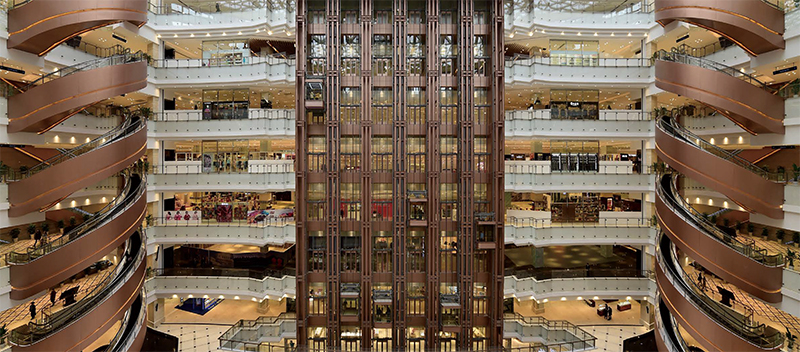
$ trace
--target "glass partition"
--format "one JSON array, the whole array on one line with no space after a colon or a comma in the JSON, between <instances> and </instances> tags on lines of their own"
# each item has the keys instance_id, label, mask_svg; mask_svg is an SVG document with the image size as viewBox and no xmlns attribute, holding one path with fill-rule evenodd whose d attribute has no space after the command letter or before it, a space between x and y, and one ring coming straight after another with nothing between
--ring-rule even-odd
<instances>
[{"instance_id":1,"label":"glass partition","mask_svg":"<svg viewBox=\"0 0 800 352\"><path fill-rule=\"evenodd\" d=\"M563 40L550 40L549 44L549 48L551 60L551 64L555 65L578 66L597 66L599 63L599 41Z\"/></svg>"},{"instance_id":2,"label":"glass partition","mask_svg":"<svg viewBox=\"0 0 800 352\"><path fill-rule=\"evenodd\" d=\"M232 119L247 119L250 102L250 93L248 89L236 89L234 90L203 90L202 94L203 104L203 120Z\"/></svg>"},{"instance_id":3,"label":"glass partition","mask_svg":"<svg viewBox=\"0 0 800 352\"><path fill-rule=\"evenodd\" d=\"M599 90L580 90L558 89L552 89L550 92L550 97L551 119L588 119L595 120L599 119Z\"/></svg>"}]
</instances>

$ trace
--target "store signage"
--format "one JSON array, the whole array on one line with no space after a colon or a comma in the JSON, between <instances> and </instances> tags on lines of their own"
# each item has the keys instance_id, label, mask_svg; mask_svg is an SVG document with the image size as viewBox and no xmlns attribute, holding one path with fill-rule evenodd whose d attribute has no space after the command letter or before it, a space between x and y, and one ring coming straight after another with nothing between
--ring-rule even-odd
<instances>
[{"instance_id":1,"label":"store signage","mask_svg":"<svg viewBox=\"0 0 800 352\"><path fill-rule=\"evenodd\" d=\"M775 75L789 72L797 70L797 66L796 65L794 66L788 67L780 69L773 71L773 75Z\"/></svg>"},{"instance_id":2,"label":"store signage","mask_svg":"<svg viewBox=\"0 0 800 352\"><path fill-rule=\"evenodd\" d=\"M0 65L0 70L4 70L15 73L21 74L25 74L25 71L20 69L9 67L2 65Z\"/></svg>"},{"instance_id":3,"label":"store signage","mask_svg":"<svg viewBox=\"0 0 800 352\"><path fill-rule=\"evenodd\" d=\"M571 101L572 102L568 102L569 106L572 107L579 107L580 105L580 103L579 102L575 102Z\"/></svg>"}]
</instances>

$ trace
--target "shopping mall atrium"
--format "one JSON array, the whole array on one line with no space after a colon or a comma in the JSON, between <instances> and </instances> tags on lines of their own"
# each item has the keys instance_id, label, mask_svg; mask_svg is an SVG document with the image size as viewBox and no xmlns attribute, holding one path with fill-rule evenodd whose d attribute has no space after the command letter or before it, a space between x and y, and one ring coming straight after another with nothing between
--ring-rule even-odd
<instances>
[{"instance_id":1,"label":"shopping mall atrium","mask_svg":"<svg viewBox=\"0 0 800 352\"><path fill-rule=\"evenodd\" d=\"M0 352L217 352L463 352L715 352L800 352L800 0L0 0L0 153Z\"/></svg>"}]
</instances>

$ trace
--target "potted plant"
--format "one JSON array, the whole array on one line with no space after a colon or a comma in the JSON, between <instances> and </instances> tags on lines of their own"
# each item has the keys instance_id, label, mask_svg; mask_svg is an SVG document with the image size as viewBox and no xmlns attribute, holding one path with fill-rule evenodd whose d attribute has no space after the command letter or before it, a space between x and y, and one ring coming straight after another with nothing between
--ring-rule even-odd
<instances>
[{"instance_id":1,"label":"potted plant","mask_svg":"<svg viewBox=\"0 0 800 352\"><path fill-rule=\"evenodd\" d=\"M766 227L765 226L762 230L761 236L766 240L769 238L770 232L769 234L769 229Z\"/></svg>"},{"instance_id":2,"label":"potted plant","mask_svg":"<svg viewBox=\"0 0 800 352\"><path fill-rule=\"evenodd\" d=\"M717 223L717 215L711 215L709 219L710 219L710 220L715 226Z\"/></svg>"},{"instance_id":3,"label":"potted plant","mask_svg":"<svg viewBox=\"0 0 800 352\"><path fill-rule=\"evenodd\" d=\"M793 178L795 182L800 182L800 166L796 164L793 164L792 167Z\"/></svg>"},{"instance_id":4,"label":"potted plant","mask_svg":"<svg viewBox=\"0 0 800 352\"><path fill-rule=\"evenodd\" d=\"M28 168L29 167L22 165L19 169L20 174L23 175L27 174Z\"/></svg>"},{"instance_id":5,"label":"potted plant","mask_svg":"<svg viewBox=\"0 0 800 352\"><path fill-rule=\"evenodd\" d=\"M17 242L19 238L19 236L21 232L19 228L14 228L10 231L10 235L12 239L12 242Z\"/></svg>"},{"instance_id":6,"label":"potted plant","mask_svg":"<svg viewBox=\"0 0 800 352\"><path fill-rule=\"evenodd\" d=\"M794 242L794 246L796 247L800 247L800 232L796 231L793 234L792 241Z\"/></svg>"},{"instance_id":7,"label":"potted plant","mask_svg":"<svg viewBox=\"0 0 800 352\"><path fill-rule=\"evenodd\" d=\"M781 229L778 229L775 234L776 236L776 240L781 243L789 242L784 239L784 237L786 233L785 230Z\"/></svg>"},{"instance_id":8,"label":"potted plant","mask_svg":"<svg viewBox=\"0 0 800 352\"><path fill-rule=\"evenodd\" d=\"M656 215L653 215L651 218L651 225L652 227L656 227L658 224Z\"/></svg>"},{"instance_id":9,"label":"potted plant","mask_svg":"<svg viewBox=\"0 0 800 352\"><path fill-rule=\"evenodd\" d=\"M27 228L27 232L30 236L32 238L34 234L35 234L37 229L35 224L29 224Z\"/></svg>"},{"instance_id":10,"label":"potted plant","mask_svg":"<svg viewBox=\"0 0 800 352\"><path fill-rule=\"evenodd\" d=\"M41 225L40 229L41 229L44 236L45 236L49 235L49 231L50 227L49 223L45 222Z\"/></svg>"},{"instance_id":11,"label":"potted plant","mask_svg":"<svg viewBox=\"0 0 800 352\"><path fill-rule=\"evenodd\" d=\"M742 222L738 221L736 221L735 225L735 229L737 233L741 233L743 228L743 226Z\"/></svg>"},{"instance_id":12,"label":"potted plant","mask_svg":"<svg viewBox=\"0 0 800 352\"><path fill-rule=\"evenodd\" d=\"M786 171L784 167L783 166L779 166L778 168L777 166L778 179L781 181L785 180Z\"/></svg>"},{"instance_id":13,"label":"potted plant","mask_svg":"<svg viewBox=\"0 0 800 352\"><path fill-rule=\"evenodd\" d=\"M755 227L753 223L748 223L747 226L748 235L753 236L754 231Z\"/></svg>"},{"instance_id":14,"label":"potted plant","mask_svg":"<svg viewBox=\"0 0 800 352\"><path fill-rule=\"evenodd\" d=\"M723 218L723 226L727 228L730 227L730 220L727 218Z\"/></svg>"},{"instance_id":15,"label":"potted plant","mask_svg":"<svg viewBox=\"0 0 800 352\"><path fill-rule=\"evenodd\" d=\"M83 214L82 218L83 222L86 222L90 217L91 216L87 214Z\"/></svg>"},{"instance_id":16,"label":"potted plant","mask_svg":"<svg viewBox=\"0 0 800 352\"><path fill-rule=\"evenodd\" d=\"M73 216L69 218L69 223L70 227L74 227L76 225L77 221L75 217Z\"/></svg>"},{"instance_id":17,"label":"potted plant","mask_svg":"<svg viewBox=\"0 0 800 352\"><path fill-rule=\"evenodd\" d=\"M147 226L152 226L153 220L153 218L151 214L147 214L145 218L145 219Z\"/></svg>"},{"instance_id":18,"label":"potted plant","mask_svg":"<svg viewBox=\"0 0 800 352\"><path fill-rule=\"evenodd\" d=\"M57 221L57 225L60 234L63 234L65 225L65 223L63 219Z\"/></svg>"}]
</instances>

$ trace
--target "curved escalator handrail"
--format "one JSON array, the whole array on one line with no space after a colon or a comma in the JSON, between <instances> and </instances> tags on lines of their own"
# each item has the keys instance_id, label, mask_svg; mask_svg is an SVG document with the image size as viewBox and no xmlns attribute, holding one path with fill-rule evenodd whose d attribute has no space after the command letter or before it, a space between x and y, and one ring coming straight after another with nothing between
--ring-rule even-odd
<instances>
[{"instance_id":1,"label":"curved escalator handrail","mask_svg":"<svg viewBox=\"0 0 800 352\"><path fill-rule=\"evenodd\" d=\"M74 65L65 67L53 72L44 75L36 80L31 82L26 86L22 88L25 92L35 86L39 85L80 72L95 69L122 64L133 63L147 60L145 54L140 51L139 52L133 53L125 52L121 54L91 60Z\"/></svg>"},{"instance_id":2,"label":"curved escalator handrail","mask_svg":"<svg viewBox=\"0 0 800 352\"><path fill-rule=\"evenodd\" d=\"M664 339L668 339L669 340L664 342L670 344L666 347L672 347L668 351L683 352L690 352L689 348L681 337L677 325L673 320L671 314L665 304L659 299L657 299L657 304L655 308L656 321L662 322L656 325Z\"/></svg>"},{"instance_id":3,"label":"curved escalator handrail","mask_svg":"<svg viewBox=\"0 0 800 352\"><path fill-rule=\"evenodd\" d=\"M703 58L690 55L685 53L681 53L676 51L668 52L662 49L654 54L654 59L665 61L676 62L713 70L726 74L732 77L744 80L753 85L757 86L770 93L773 93L773 89L763 82L751 75L740 71L732 67Z\"/></svg>"},{"instance_id":4,"label":"curved escalator handrail","mask_svg":"<svg viewBox=\"0 0 800 352\"><path fill-rule=\"evenodd\" d=\"M783 254L769 255L766 249L758 247L753 240L743 240L742 238L731 236L721 230L703 215L695 209L679 195L677 188L677 175L669 174L665 174L657 185L657 192L661 197L667 201L666 205L670 208L685 221L704 231L708 236L749 258L765 266L772 267L778 267L784 265L784 258ZM669 182L669 186L664 185Z\"/></svg>"},{"instance_id":5,"label":"curved escalator handrail","mask_svg":"<svg viewBox=\"0 0 800 352\"><path fill-rule=\"evenodd\" d=\"M6 254L7 263L14 265L26 264L53 252L78 239L95 228L113 219L122 214L136 202L144 193L146 189L146 180L137 174L133 174L126 178L126 183L122 191L115 199L110 202L88 220L82 223L75 228L65 233L53 240L49 241L38 247L31 247L27 249L25 253L14 252L10 252Z\"/></svg>"},{"instance_id":6,"label":"curved escalator handrail","mask_svg":"<svg viewBox=\"0 0 800 352\"><path fill-rule=\"evenodd\" d=\"M122 325L117 333L108 345L105 352L125 352L130 350L130 346L141 331L146 315L146 306L143 302L144 297L147 297L143 289L139 296L126 314L122 321Z\"/></svg>"},{"instance_id":7,"label":"curved escalator handrail","mask_svg":"<svg viewBox=\"0 0 800 352\"><path fill-rule=\"evenodd\" d=\"M681 268L674 257L671 240L666 236L662 234L657 249L658 264L666 271L667 278L675 287L680 286L681 295L692 302L696 307L704 312L719 324L723 326L733 334L760 348L772 348L783 344L784 335L776 330L772 335L766 336L767 326L763 323L753 321L753 311L748 307L742 306L747 314L738 313L710 297L694 283L687 273Z\"/></svg>"},{"instance_id":8,"label":"curved escalator handrail","mask_svg":"<svg viewBox=\"0 0 800 352\"><path fill-rule=\"evenodd\" d=\"M13 330L9 336L12 343L19 346L29 346L54 334L67 327L87 313L93 310L113 293L128 281L145 258L146 253L143 229L141 229L129 239L127 251L135 252L129 256L125 255L115 270L89 292L83 299L72 305L55 313L45 316L43 323L33 322Z\"/></svg>"},{"instance_id":9,"label":"curved escalator handrail","mask_svg":"<svg viewBox=\"0 0 800 352\"><path fill-rule=\"evenodd\" d=\"M26 178L36 174L50 167L84 154L107 146L122 139L120 137L132 135L146 127L146 122L143 118L135 117L128 117L123 123L102 135L88 142L65 151L42 162L30 168L25 172L20 174L20 178Z\"/></svg>"},{"instance_id":10,"label":"curved escalator handrail","mask_svg":"<svg viewBox=\"0 0 800 352\"><path fill-rule=\"evenodd\" d=\"M737 155L706 141L688 130L682 126L670 115L665 115L658 120L657 127L664 132L676 137L698 149L708 152L720 158L731 162L754 173L767 180L775 182L785 182L785 177L780 173L768 172L747 160L742 158Z\"/></svg>"}]
</instances>

